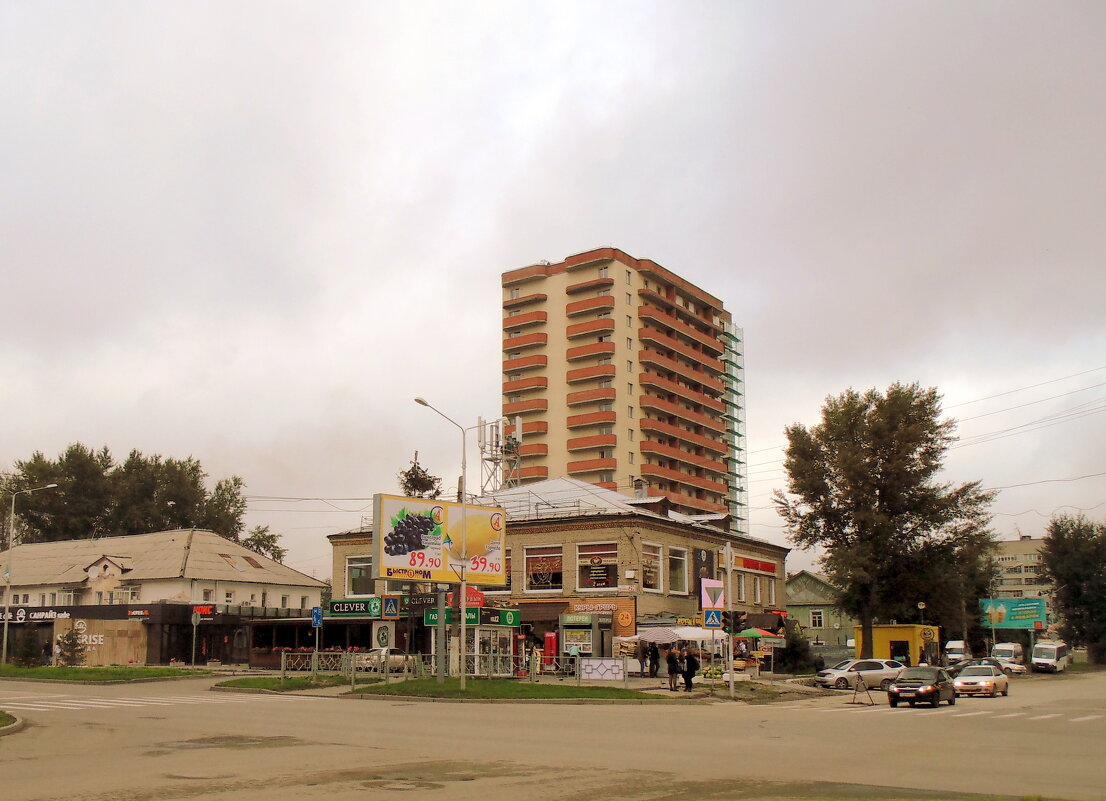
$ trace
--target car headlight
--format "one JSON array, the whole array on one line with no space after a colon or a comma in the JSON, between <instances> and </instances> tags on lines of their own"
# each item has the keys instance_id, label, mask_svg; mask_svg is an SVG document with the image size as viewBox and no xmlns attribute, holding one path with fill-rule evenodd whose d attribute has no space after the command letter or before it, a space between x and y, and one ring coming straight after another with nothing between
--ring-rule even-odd
<instances>
[{"instance_id":1,"label":"car headlight","mask_svg":"<svg viewBox=\"0 0 1106 801\"><path fill-rule=\"evenodd\" d=\"M933 692L935 688L933 685L927 685L919 688L919 692L926 693Z\"/></svg>"}]
</instances>

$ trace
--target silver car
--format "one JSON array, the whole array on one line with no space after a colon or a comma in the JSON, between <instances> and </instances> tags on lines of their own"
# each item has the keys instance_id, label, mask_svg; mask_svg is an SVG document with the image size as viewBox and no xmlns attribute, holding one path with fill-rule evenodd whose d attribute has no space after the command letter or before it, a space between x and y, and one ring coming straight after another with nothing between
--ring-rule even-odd
<instances>
[{"instance_id":1,"label":"silver car","mask_svg":"<svg viewBox=\"0 0 1106 801\"><path fill-rule=\"evenodd\" d=\"M815 685L840 689L855 689L859 679L863 679L864 688L869 689L879 688L885 690L907 665L894 660L862 659L845 660L816 674Z\"/></svg>"},{"instance_id":2,"label":"silver car","mask_svg":"<svg viewBox=\"0 0 1106 801\"><path fill-rule=\"evenodd\" d=\"M973 665L965 668L958 674L954 681L954 685L957 695L985 694L995 698L1000 693L1004 696L1009 696L1009 680L1006 674L998 668L991 665Z\"/></svg>"}]
</instances>

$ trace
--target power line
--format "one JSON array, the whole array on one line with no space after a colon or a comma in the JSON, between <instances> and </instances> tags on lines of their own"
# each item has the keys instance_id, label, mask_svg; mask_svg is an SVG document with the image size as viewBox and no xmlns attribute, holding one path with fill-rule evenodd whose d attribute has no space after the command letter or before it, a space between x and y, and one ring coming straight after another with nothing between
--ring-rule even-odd
<instances>
[{"instance_id":1,"label":"power line","mask_svg":"<svg viewBox=\"0 0 1106 801\"><path fill-rule=\"evenodd\" d=\"M1090 478L1106 476L1106 472L1097 473L1068 478L1045 479L1036 481L1026 482L1008 485L983 488L987 491L994 490L1000 490L1051 483L1064 483L1073 482Z\"/></svg>"},{"instance_id":2,"label":"power line","mask_svg":"<svg viewBox=\"0 0 1106 801\"><path fill-rule=\"evenodd\" d=\"M972 404L1020 392L1073 378L1106 369L1106 365L1082 371L1058 378L1002 392L996 394L951 405L945 408L950 409Z\"/></svg>"},{"instance_id":3,"label":"power line","mask_svg":"<svg viewBox=\"0 0 1106 801\"><path fill-rule=\"evenodd\" d=\"M1106 386L1106 382L1101 383L1044 398L1010 407L965 418L957 418L957 422L960 423L1010 411L1042 403L1059 398L1068 396L1100 387Z\"/></svg>"}]
</instances>

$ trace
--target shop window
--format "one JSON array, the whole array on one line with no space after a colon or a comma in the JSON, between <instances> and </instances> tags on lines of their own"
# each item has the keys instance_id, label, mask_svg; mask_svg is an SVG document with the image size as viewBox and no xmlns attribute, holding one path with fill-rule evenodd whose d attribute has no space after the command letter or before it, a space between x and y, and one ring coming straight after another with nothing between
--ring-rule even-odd
<instances>
[{"instance_id":1,"label":"shop window","mask_svg":"<svg viewBox=\"0 0 1106 801\"><path fill-rule=\"evenodd\" d=\"M688 553L686 549L670 547L668 558L668 587L670 593L687 593L687 575Z\"/></svg>"},{"instance_id":2,"label":"shop window","mask_svg":"<svg viewBox=\"0 0 1106 801\"><path fill-rule=\"evenodd\" d=\"M560 545L552 546L538 546L525 548L524 553L527 591L542 591L561 590L563 586L562 561L562 549Z\"/></svg>"},{"instance_id":3,"label":"shop window","mask_svg":"<svg viewBox=\"0 0 1106 801\"><path fill-rule=\"evenodd\" d=\"M618 585L618 561L617 542L580 544L577 547L577 588L581 590L616 589Z\"/></svg>"},{"instance_id":4,"label":"shop window","mask_svg":"<svg viewBox=\"0 0 1106 801\"><path fill-rule=\"evenodd\" d=\"M346 558L346 577L345 588L347 597L371 595L373 591L372 568L372 556L351 556Z\"/></svg>"},{"instance_id":5,"label":"shop window","mask_svg":"<svg viewBox=\"0 0 1106 801\"><path fill-rule=\"evenodd\" d=\"M642 547L642 586L644 590L662 592L661 571L661 545L644 543Z\"/></svg>"},{"instance_id":6,"label":"shop window","mask_svg":"<svg viewBox=\"0 0 1106 801\"><path fill-rule=\"evenodd\" d=\"M824 615L823 610L819 609L811 610L810 615L810 627L819 629L824 628Z\"/></svg>"}]
</instances>

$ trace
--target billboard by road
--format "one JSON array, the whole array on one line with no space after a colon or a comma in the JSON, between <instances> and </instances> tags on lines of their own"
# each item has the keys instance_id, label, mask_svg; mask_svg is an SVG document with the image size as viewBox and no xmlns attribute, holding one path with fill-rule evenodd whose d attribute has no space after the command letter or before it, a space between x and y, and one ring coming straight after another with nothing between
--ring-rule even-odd
<instances>
[{"instance_id":1,"label":"billboard by road","mask_svg":"<svg viewBox=\"0 0 1106 801\"><path fill-rule=\"evenodd\" d=\"M469 584L506 586L504 558L505 516L503 508L468 505L416 498L378 494L374 496L374 577L381 579L443 583L459 583L463 566ZM462 519L467 521L463 536Z\"/></svg>"}]
</instances>

